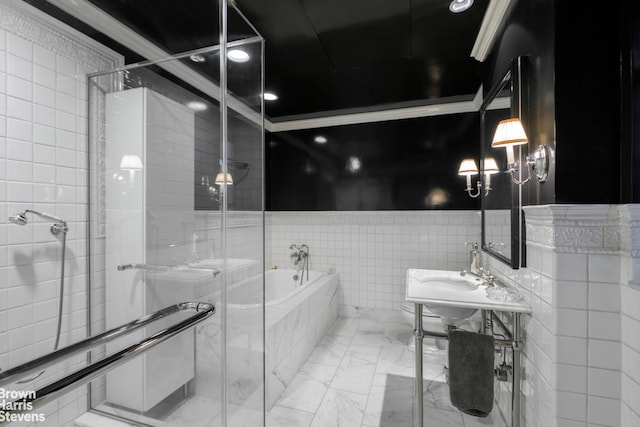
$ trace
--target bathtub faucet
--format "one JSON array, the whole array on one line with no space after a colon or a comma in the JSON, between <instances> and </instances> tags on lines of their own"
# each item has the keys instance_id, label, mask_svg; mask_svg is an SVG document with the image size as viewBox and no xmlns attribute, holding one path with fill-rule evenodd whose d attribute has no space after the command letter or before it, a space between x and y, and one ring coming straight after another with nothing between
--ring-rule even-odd
<instances>
[{"instance_id":1,"label":"bathtub faucet","mask_svg":"<svg viewBox=\"0 0 640 427\"><path fill-rule=\"evenodd\" d=\"M289 248L291 251L290 258L296 268L296 270L301 272L300 277L300 284L302 285L304 274L306 269L306 280L309 281L309 247L305 244L299 245L291 244Z\"/></svg>"}]
</instances>

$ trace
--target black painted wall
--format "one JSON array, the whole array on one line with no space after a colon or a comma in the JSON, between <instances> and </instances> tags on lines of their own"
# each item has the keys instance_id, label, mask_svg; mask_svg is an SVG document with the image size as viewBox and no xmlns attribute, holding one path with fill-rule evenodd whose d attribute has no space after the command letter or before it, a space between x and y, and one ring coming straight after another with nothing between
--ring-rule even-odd
<instances>
[{"instance_id":1,"label":"black painted wall","mask_svg":"<svg viewBox=\"0 0 640 427\"><path fill-rule=\"evenodd\" d=\"M640 200L638 189L631 184L638 181L638 171L632 170L639 157L637 149L633 158L633 144L640 141L637 118L632 118L633 105L640 106L640 95L636 80L634 88L635 98L631 99L631 76L632 62L630 58L632 45L637 55L640 44L636 33L638 29L638 5L632 5L630 0L607 2L606 7L601 4L582 3L578 8L573 3L554 0L518 0L513 7L509 19L486 64L484 80L486 88L499 79L511 58L521 55L529 56L530 66L529 104L523 121L530 137L529 151L533 151L538 145L546 144L552 148L554 155L549 180L543 184L533 181L528 184L525 193L525 204L570 203L622 203Z\"/></svg>"},{"instance_id":2,"label":"black painted wall","mask_svg":"<svg viewBox=\"0 0 640 427\"><path fill-rule=\"evenodd\" d=\"M459 163L465 157L479 158L480 146L479 113L466 113L440 116L266 134L267 183L267 210L349 210L478 209L478 201L467 196L465 179L457 174ZM328 141L322 145L313 140L319 135L324 136ZM357 158L361 168L354 168L351 158Z\"/></svg>"}]
</instances>

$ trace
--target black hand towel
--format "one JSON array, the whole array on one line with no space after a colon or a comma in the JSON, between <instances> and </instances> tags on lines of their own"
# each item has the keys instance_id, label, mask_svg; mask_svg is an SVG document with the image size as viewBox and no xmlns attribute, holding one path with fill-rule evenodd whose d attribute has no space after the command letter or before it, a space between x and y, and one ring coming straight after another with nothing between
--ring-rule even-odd
<instances>
[{"instance_id":1,"label":"black hand towel","mask_svg":"<svg viewBox=\"0 0 640 427\"><path fill-rule=\"evenodd\" d=\"M449 364L448 368L449 376L450 399L453 405L463 412L467 414L479 417L485 417L492 411L494 396L494 341L491 336L460 330L449 331L449 348L448 352Z\"/></svg>"}]
</instances>

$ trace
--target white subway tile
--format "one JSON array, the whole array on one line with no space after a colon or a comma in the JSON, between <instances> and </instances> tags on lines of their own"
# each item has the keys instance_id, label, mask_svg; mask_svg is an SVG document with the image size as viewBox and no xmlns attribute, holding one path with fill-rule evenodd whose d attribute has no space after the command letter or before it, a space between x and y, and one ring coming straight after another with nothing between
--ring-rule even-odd
<instances>
[{"instance_id":1,"label":"white subway tile","mask_svg":"<svg viewBox=\"0 0 640 427\"><path fill-rule=\"evenodd\" d=\"M555 253L553 257L553 278L556 280L583 281L587 281L587 264L588 256L584 254Z\"/></svg>"},{"instance_id":2,"label":"white subway tile","mask_svg":"<svg viewBox=\"0 0 640 427\"><path fill-rule=\"evenodd\" d=\"M38 65L54 70L56 65L56 58L54 53L50 50L45 47L35 44L33 48L33 62Z\"/></svg>"},{"instance_id":3,"label":"white subway tile","mask_svg":"<svg viewBox=\"0 0 640 427\"><path fill-rule=\"evenodd\" d=\"M616 399L608 399L602 397L590 396L588 398L588 420L589 424L595 424L601 426L605 426L616 427L620 426L620 401Z\"/></svg>"},{"instance_id":4,"label":"white subway tile","mask_svg":"<svg viewBox=\"0 0 640 427\"><path fill-rule=\"evenodd\" d=\"M583 309L587 309L588 301L588 285L584 282L560 281L555 281L553 285L553 301L554 305L560 308Z\"/></svg>"},{"instance_id":5,"label":"white subway tile","mask_svg":"<svg viewBox=\"0 0 640 427\"><path fill-rule=\"evenodd\" d=\"M589 283L589 307L591 310L615 312L620 312L620 284L594 283Z\"/></svg>"},{"instance_id":6,"label":"white subway tile","mask_svg":"<svg viewBox=\"0 0 640 427\"><path fill-rule=\"evenodd\" d=\"M591 395L615 399L619 399L621 394L621 376L620 371L593 368L589 368L588 373L589 394Z\"/></svg>"},{"instance_id":7,"label":"white subway tile","mask_svg":"<svg viewBox=\"0 0 640 427\"><path fill-rule=\"evenodd\" d=\"M15 76L7 75L6 78L6 93L7 95L22 99L29 101L32 101L33 95L33 86L31 82Z\"/></svg>"},{"instance_id":8,"label":"white subway tile","mask_svg":"<svg viewBox=\"0 0 640 427\"><path fill-rule=\"evenodd\" d=\"M49 89L54 90L56 89L56 74L54 70L38 65L34 65L34 83L37 85L43 86Z\"/></svg>"},{"instance_id":9,"label":"white subway tile","mask_svg":"<svg viewBox=\"0 0 640 427\"><path fill-rule=\"evenodd\" d=\"M57 73L67 76L74 76L76 73L76 63L71 59L61 55L56 55L56 69Z\"/></svg>"},{"instance_id":10,"label":"white subway tile","mask_svg":"<svg viewBox=\"0 0 640 427\"><path fill-rule=\"evenodd\" d=\"M70 150L62 148L56 148L56 163L58 166L71 167L76 167L76 154L74 150Z\"/></svg>"},{"instance_id":11,"label":"white subway tile","mask_svg":"<svg viewBox=\"0 0 640 427\"><path fill-rule=\"evenodd\" d=\"M621 337L622 343L630 347L636 351L640 352L640 333L637 332L640 331L640 322L632 318L622 314L621 318L621 322L622 326L621 331Z\"/></svg>"},{"instance_id":12,"label":"white subway tile","mask_svg":"<svg viewBox=\"0 0 640 427\"><path fill-rule=\"evenodd\" d=\"M18 56L29 61L32 61L33 55L33 44L29 41L23 38L13 34L8 33L6 37L6 49L7 53Z\"/></svg>"},{"instance_id":13,"label":"white subway tile","mask_svg":"<svg viewBox=\"0 0 640 427\"><path fill-rule=\"evenodd\" d=\"M7 142L7 151L6 153L7 159L17 160L21 160L29 162L33 157L33 153L31 144L25 141L19 141L15 139L8 139Z\"/></svg>"},{"instance_id":14,"label":"white subway tile","mask_svg":"<svg viewBox=\"0 0 640 427\"><path fill-rule=\"evenodd\" d=\"M554 334L559 335L577 337L587 337L587 310L555 309L554 310Z\"/></svg>"},{"instance_id":15,"label":"white subway tile","mask_svg":"<svg viewBox=\"0 0 640 427\"><path fill-rule=\"evenodd\" d=\"M8 325L10 330L12 330L32 324L34 320L34 313L33 306L29 305L21 307L8 310L8 315L9 321Z\"/></svg>"},{"instance_id":16,"label":"white subway tile","mask_svg":"<svg viewBox=\"0 0 640 427\"><path fill-rule=\"evenodd\" d=\"M568 337L556 337L556 346L555 362L558 363L570 364L583 366L587 366L587 339ZM591 366L597 366L596 364Z\"/></svg>"},{"instance_id":17,"label":"white subway tile","mask_svg":"<svg viewBox=\"0 0 640 427\"><path fill-rule=\"evenodd\" d=\"M56 165L56 151L55 147L46 145L38 144L33 144L33 162L51 165Z\"/></svg>"},{"instance_id":18,"label":"white subway tile","mask_svg":"<svg viewBox=\"0 0 640 427\"><path fill-rule=\"evenodd\" d=\"M33 179L32 163L30 162L17 161L11 160L7 160L6 165L7 179L13 181L32 181Z\"/></svg>"},{"instance_id":19,"label":"white subway tile","mask_svg":"<svg viewBox=\"0 0 640 427\"><path fill-rule=\"evenodd\" d=\"M77 154L76 145L76 135L72 131L61 129L57 129L56 134L56 143L58 147L76 151Z\"/></svg>"},{"instance_id":20,"label":"white subway tile","mask_svg":"<svg viewBox=\"0 0 640 427\"><path fill-rule=\"evenodd\" d=\"M589 257L589 280L592 281L610 283L619 283L620 277L620 258L616 255L611 255L591 254Z\"/></svg>"},{"instance_id":21,"label":"white subway tile","mask_svg":"<svg viewBox=\"0 0 640 427\"><path fill-rule=\"evenodd\" d=\"M14 55L7 55L6 62L6 74L18 77L24 80L32 81L33 75L33 67L32 62L19 57Z\"/></svg>"},{"instance_id":22,"label":"white subway tile","mask_svg":"<svg viewBox=\"0 0 640 427\"><path fill-rule=\"evenodd\" d=\"M55 126L55 110L51 108L40 105L34 105L34 142L42 143L39 137L38 132L38 126L44 125L48 127L52 127Z\"/></svg>"},{"instance_id":23,"label":"white subway tile","mask_svg":"<svg viewBox=\"0 0 640 427\"><path fill-rule=\"evenodd\" d=\"M29 325L19 328L13 329L8 333L9 337L9 351L14 351L26 346L33 344L34 340L34 325Z\"/></svg>"},{"instance_id":24,"label":"white subway tile","mask_svg":"<svg viewBox=\"0 0 640 427\"><path fill-rule=\"evenodd\" d=\"M34 127L34 132L33 139L35 143L40 144L53 146L55 145L56 137L55 127L47 125L36 124ZM54 116L54 125L55 123L55 114Z\"/></svg>"},{"instance_id":25,"label":"white subway tile","mask_svg":"<svg viewBox=\"0 0 640 427\"><path fill-rule=\"evenodd\" d=\"M583 366L579 366L554 363L555 381L555 386L556 390L586 394L587 390L587 368Z\"/></svg>"},{"instance_id":26,"label":"white subway tile","mask_svg":"<svg viewBox=\"0 0 640 427\"><path fill-rule=\"evenodd\" d=\"M590 339L588 346L588 366L591 367L617 370L615 369L620 369L621 363L621 352L620 343L612 341L607 341L592 339Z\"/></svg>"},{"instance_id":27,"label":"white subway tile","mask_svg":"<svg viewBox=\"0 0 640 427\"><path fill-rule=\"evenodd\" d=\"M589 314L589 338L619 341L621 334L621 319L618 313L590 311Z\"/></svg>"},{"instance_id":28,"label":"white subway tile","mask_svg":"<svg viewBox=\"0 0 640 427\"><path fill-rule=\"evenodd\" d=\"M19 120L11 118L7 118L7 138L27 142L32 142L33 135L32 123L23 120Z\"/></svg>"},{"instance_id":29,"label":"white subway tile","mask_svg":"<svg viewBox=\"0 0 640 427\"><path fill-rule=\"evenodd\" d=\"M56 94L54 90L43 85L35 84L33 90L33 102L39 105L47 107L54 109L56 108ZM38 120L38 116L36 115L35 119ZM55 111L54 116L55 118Z\"/></svg>"},{"instance_id":30,"label":"white subway tile","mask_svg":"<svg viewBox=\"0 0 640 427\"><path fill-rule=\"evenodd\" d=\"M7 197L9 202L33 202L33 184L29 182L25 183L21 182L7 182Z\"/></svg>"},{"instance_id":31,"label":"white subway tile","mask_svg":"<svg viewBox=\"0 0 640 427\"><path fill-rule=\"evenodd\" d=\"M561 391L556 391L557 401L557 407L555 408L555 412L558 417L576 421L587 422L587 396L583 394L565 392Z\"/></svg>"},{"instance_id":32,"label":"white subway tile","mask_svg":"<svg viewBox=\"0 0 640 427\"><path fill-rule=\"evenodd\" d=\"M6 101L7 103L7 117L18 119L24 121L32 121L33 117L33 108L31 103L17 98L11 97L7 97Z\"/></svg>"},{"instance_id":33,"label":"white subway tile","mask_svg":"<svg viewBox=\"0 0 640 427\"><path fill-rule=\"evenodd\" d=\"M622 346L621 357L621 362L624 369L624 374L630 377L634 382L640 383L640 353L627 346Z\"/></svg>"}]
</instances>

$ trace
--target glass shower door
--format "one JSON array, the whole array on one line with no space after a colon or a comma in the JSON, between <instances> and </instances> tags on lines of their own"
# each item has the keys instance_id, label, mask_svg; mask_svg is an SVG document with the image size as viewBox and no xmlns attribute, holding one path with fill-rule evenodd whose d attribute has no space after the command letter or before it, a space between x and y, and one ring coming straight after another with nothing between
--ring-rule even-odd
<instances>
[{"instance_id":1,"label":"glass shower door","mask_svg":"<svg viewBox=\"0 0 640 427\"><path fill-rule=\"evenodd\" d=\"M262 40L235 9L229 8L229 19L235 31L231 40L221 35L221 45L134 65L90 77L90 205L91 335L96 334L177 303L189 301L208 302L217 307L213 317L148 351L91 384L90 402L93 410L142 424L205 426L264 425L264 255L262 120ZM171 317L92 352L95 361L187 317L187 313ZM231 48L247 50L254 60L230 64L226 55Z\"/></svg>"}]
</instances>

